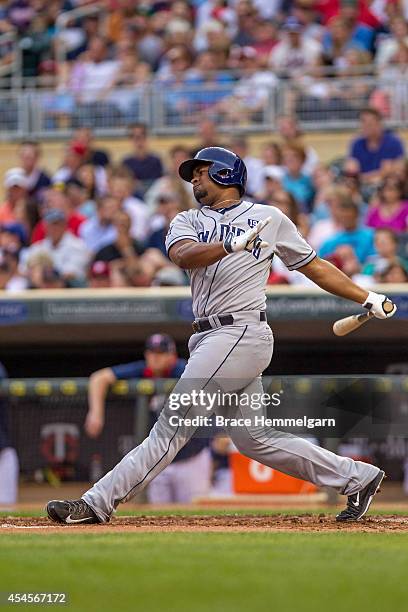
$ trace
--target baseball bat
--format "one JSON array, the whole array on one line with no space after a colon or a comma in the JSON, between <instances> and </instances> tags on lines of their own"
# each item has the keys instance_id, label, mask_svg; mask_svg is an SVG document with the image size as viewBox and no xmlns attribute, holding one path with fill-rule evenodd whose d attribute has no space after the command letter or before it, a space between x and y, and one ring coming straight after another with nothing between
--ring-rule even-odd
<instances>
[{"instance_id":1,"label":"baseball bat","mask_svg":"<svg viewBox=\"0 0 408 612\"><path fill-rule=\"evenodd\" d=\"M344 336L359 328L362 325L374 317L374 314L370 312L367 312L349 316L336 321L333 325L333 331L335 335L340 336ZM391 301L386 301L383 305L384 311L388 313L391 312L394 307Z\"/></svg>"},{"instance_id":2,"label":"baseball bat","mask_svg":"<svg viewBox=\"0 0 408 612\"><path fill-rule=\"evenodd\" d=\"M335 335L340 336L344 336L359 328L362 325L371 319L374 315L368 311L367 313L363 313L349 316L336 321L333 325L333 331Z\"/></svg>"}]
</instances>

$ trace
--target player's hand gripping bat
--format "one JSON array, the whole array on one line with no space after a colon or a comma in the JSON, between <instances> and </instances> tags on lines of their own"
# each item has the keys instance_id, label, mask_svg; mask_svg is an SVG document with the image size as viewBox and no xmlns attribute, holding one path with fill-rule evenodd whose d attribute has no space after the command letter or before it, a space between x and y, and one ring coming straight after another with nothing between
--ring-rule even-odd
<instances>
[{"instance_id":1,"label":"player's hand gripping bat","mask_svg":"<svg viewBox=\"0 0 408 612\"><path fill-rule=\"evenodd\" d=\"M368 312L349 316L336 321L333 326L333 331L336 336L344 336L359 328L362 325L376 316L379 318L389 318L395 314L397 308L395 304L384 296L377 296L382 298L381 307L384 314L380 317L376 313L371 310ZM379 295L370 291L369 297L365 303L366 305L371 296L371 297Z\"/></svg>"}]
</instances>

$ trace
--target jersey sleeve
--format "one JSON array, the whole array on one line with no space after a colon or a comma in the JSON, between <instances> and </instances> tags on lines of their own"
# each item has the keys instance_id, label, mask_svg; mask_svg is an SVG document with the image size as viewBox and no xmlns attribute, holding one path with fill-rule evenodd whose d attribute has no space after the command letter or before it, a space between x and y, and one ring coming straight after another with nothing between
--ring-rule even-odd
<instances>
[{"instance_id":1,"label":"jersey sleeve","mask_svg":"<svg viewBox=\"0 0 408 612\"><path fill-rule=\"evenodd\" d=\"M187 211L180 213L172 220L165 241L167 254L170 248L177 242L181 240L188 239L199 242L198 235L190 219Z\"/></svg>"},{"instance_id":2,"label":"jersey sleeve","mask_svg":"<svg viewBox=\"0 0 408 612\"><path fill-rule=\"evenodd\" d=\"M276 241L275 252L289 270L295 270L310 263L316 257L316 253L313 248L309 245L299 232L295 225L289 218L282 214L281 220L278 231Z\"/></svg>"},{"instance_id":3,"label":"jersey sleeve","mask_svg":"<svg viewBox=\"0 0 408 612\"><path fill-rule=\"evenodd\" d=\"M142 376L145 365L143 361L132 362L118 365L111 367L111 369L115 376L117 380L139 379Z\"/></svg>"}]
</instances>

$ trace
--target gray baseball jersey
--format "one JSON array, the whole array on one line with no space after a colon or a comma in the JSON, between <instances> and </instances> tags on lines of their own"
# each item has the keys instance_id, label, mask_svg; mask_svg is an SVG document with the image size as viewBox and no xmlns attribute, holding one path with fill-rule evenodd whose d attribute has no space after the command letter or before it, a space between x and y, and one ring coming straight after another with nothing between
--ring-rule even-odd
<instances>
[{"instance_id":1,"label":"gray baseball jersey","mask_svg":"<svg viewBox=\"0 0 408 612\"><path fill-rule=\"evenodd\" d=\"M314 259L316 253L300 234L295 226L279 209L246 201L242 202L229 208L214 210L206 206L199 210L193 209L178 214L171 223L166 239L167 252L179 240L188 239L198 242L212 243L224 240L229 231L239 235L252 228L261 220L271 216L273 220L261 231L261 238L270 245L266 248L234 253L207 267L189 270L193 303L193 312L196 317L206 317L210 315L223 313L256 310L265 310L266 305L265 288L272 260L275 254L282 260L289 270L294 270L305 265Z\"/></svg>"},{"instance_id":2,"label":"gray baseball jersey","mask_svg":"<svg viewBox=\"0 0 408 612\"><path fill-rule=\"evenodd\" d=\"M225 391L238 392L239 397L252 397L263 392L261 375L270 362L273 350L273 335L267 323L259 317L259 311L265 309L265 296L264 291L272 257L276 253L291 271L305 265L315 257L315 252L300 235L291 221L276 208L243 201L236 206L221 210L215 210L205 207L180 213L171 224L166 241L167 249L183 238L208 243L223 240L230 230L239 234L271 215L273 221L262 230L261 239L270 243L267 248L232 254L210 266L190 271L194 313L196 318L225 313L234 313L234 324L219 327L191 335L189 343L190 357L184 371L173 392L180 396L202 390L211 391L221 388ZM270 467L323 486L331 486L348 495L361 490L380 473L377 467L345 457L340 457L301 438L255 425L253 407L241 401L229 411L232 417L247 418L250 424L243 427L227 426L226 431L240 452ZM173 423L174 412L167 401L151 433L139 446L132 450L109 472L84 494L83 498L102 521L107 521L118 504L132 498L161 472L196 431L195 417L210 416L205 403L183 405L178 413L183 419ZM226 409L221 401L212 410L217 414L223 414Z\"/></svg>"}]
</instances>

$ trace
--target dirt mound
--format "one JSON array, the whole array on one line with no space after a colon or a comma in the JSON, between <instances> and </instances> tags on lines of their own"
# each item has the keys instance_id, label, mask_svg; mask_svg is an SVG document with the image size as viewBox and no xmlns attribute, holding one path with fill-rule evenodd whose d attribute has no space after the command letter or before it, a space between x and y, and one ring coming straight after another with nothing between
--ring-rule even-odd
<instances>
[{"instance_id":1,"label":"dirt mound","mask_svg":"<svg viewBox=\"0 0 408 612\"><path fill-rule=\"evenodd\" d=\"M232 513L215 516L211 515L177 515L157 516L147 515L114 517L110 523L101 525L91 525L59 526L44 517L8 517L0 518L0 533L11 532L25 532L31 529L63 532L67 530L83 533L85 531L96 533L101 532L129 531L133 532L194 531L295 531L299 532L334 531L350 531L371 532L408 531L408 517L393 515L371 515L356 523L337 523L333 515L321 514L311 514L289 515L285 514L267 515L236 514Z\"/></svg>"}]
</instances>

